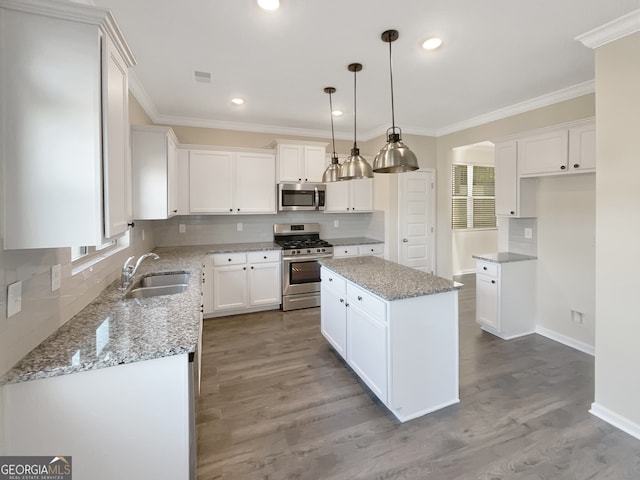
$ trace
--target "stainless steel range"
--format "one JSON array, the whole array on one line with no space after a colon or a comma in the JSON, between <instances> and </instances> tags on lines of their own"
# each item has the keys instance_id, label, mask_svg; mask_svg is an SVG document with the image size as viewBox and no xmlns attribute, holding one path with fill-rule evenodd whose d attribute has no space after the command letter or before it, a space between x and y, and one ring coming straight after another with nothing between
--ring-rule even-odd
<instances>
[{"instance_id":1,"label":"stainless steel range","mask_svg":"<svg viewBox=\"0 0 640 480\"><path fill-rule=\"evenodd\" d=\"M310 224L274 224L274 241L283 248L282 265L282 286L283 290L282 307L283 311L320 306L320 268L319 259L333 256L333 246L319 237L320 231L320 224L312 223Z\"/></svg>"}]
</instances>

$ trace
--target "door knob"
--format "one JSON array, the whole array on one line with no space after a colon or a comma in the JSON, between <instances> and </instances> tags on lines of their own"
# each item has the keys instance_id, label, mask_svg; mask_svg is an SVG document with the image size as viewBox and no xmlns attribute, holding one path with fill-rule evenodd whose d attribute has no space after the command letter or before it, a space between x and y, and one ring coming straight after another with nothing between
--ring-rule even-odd
<instances>
[{"instance_id":1,"label":"door knob","mask_svg":"<svg viewBox=\"0 0 640 480\"><path fill-rule=\"evenodd\" d=\"M407 238L403 238L402 241L404 243L408 243L408 239Z\"/></svg>"}]
</instances>

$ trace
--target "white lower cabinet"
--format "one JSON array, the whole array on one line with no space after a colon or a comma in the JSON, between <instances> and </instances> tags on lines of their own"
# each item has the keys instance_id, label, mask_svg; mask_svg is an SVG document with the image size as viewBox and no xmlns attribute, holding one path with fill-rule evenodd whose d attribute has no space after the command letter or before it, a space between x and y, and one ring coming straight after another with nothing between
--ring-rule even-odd
<instances>
[{"instance_id":1,"label":"white lower cabinet","mask_svg":"<svg viewBox=\"0 0 640 480\"><path fill-rule=\"evenodd\" d=\"M379 243L377 244L347 245L340 246L338 245L334 245L334 258L339 258L361 256L376 256L382 258L384 257L384 243Z\"/></svg>"},{"instance_id":2,"label":"white lower cabinet","mask_svg":"<svg viewBox=\"0 0 640 480\"><path fill-rule=\"evenodd\" d=\"M282 294L281 289L281 250L270 250L268 251L223 253L209 255L205 263L203 282L207 293L203 293L204 317L213 317L271 309L276 309L280 307Z\"/></svg>"},{"instance_id":3,"label":"white lower cabinet","mask_svg":"<svg viewBox=\"0 0 640 480\"><path fill-rule=\"evenodd\" d=\"M369 292L326 267L321 268L321 333L338 354L342 357L358 376L397 418L404 422L458 402L458 314L457 291L452 291L392 301L385 300Z\"/></svg>"},{"instance_id":4,"label":"white lower cabinet","mask_svg":"<svg viewBox=\"0 0 640 480\"><path fill-rule=\"evenodd\" d=\"M535 332L535 260L529 260L513 262L498 263L476 260L476 322L486 331L504 339L514 338Z\"/></svg>"}]
</instances>

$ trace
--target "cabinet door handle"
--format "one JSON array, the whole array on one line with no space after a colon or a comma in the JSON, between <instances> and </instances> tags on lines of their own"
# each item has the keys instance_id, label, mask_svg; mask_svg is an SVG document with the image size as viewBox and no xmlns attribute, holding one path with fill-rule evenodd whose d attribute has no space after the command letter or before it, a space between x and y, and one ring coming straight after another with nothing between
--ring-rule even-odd
<instances>
[{"instance_id":1,"label":"cabinet door handle","mask_svg":"<svg viewBox=\"0 0 640 480\"><path fill-rule=\"evenodd\" d=\"M495 280L491 280L491 283L494 284L497 282Z\"/></svg>"},{"instance_id":2,"label":"cabinet door handle","mask_svg":"<svg viewBox=\"0 0 640 480\"><path fill-rule=\"evenodd\" d=\"M566 167L567 166L563 165L559 168L562 170L566 169Z\"/></svg>"},{"instance_id":3,"label":"cabinet door handle","mask_svg":"<svg viewBox=\"0 0 640 480\"><path fill-rule=\"evenodd\" d=\"M577 168L575 169L579 168L580 165L579 164L575 164L574 163L573 168Z\"/></svg>"},{"instance_id":4,"label":"cabinet door handle","mask_svg":"<svg viewBox=\"0 0 640 480\"><path fill-rule=\"evenodd\" d=\"M362 296L357 296L357 299L360 301L362 301Z\"/></svg>"},{"instance_id":5,"label":"cabinet door handle","mask_svg":"<svg viewBox=\"0 0 640 480\"><path fill-rule=\"evenodd\" d=\"M344 299L340 298L340 303L344 303Z\"/></svg>"}]
</instances>

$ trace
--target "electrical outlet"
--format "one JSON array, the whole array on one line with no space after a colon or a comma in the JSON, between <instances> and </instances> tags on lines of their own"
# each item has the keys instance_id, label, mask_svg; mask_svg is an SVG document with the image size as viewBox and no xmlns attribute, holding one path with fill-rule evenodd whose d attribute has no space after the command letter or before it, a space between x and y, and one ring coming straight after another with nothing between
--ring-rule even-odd
<instances>
[{"instance_id":1,"label":"electrical outlet","mask_svg":"<svg viewBox=\"0 0 640 480\"><path fill-rule=\"evenodd\" d=\"M243 223L239 222L237 224L237 231L239 232L243 231Z\"/></svg>"},{"instance_id":2,"label":"electrical outlet","mask_svg":"<svg viewBox=\"0 0 640 480\"><path fill-rule=\"evenodd\" d=\"M8 286L7 303L7 318L8 318L20 312L21 310L22 282L18 281L13 283Z\"/></svg>"},{"instance_id":3,"label":"electrical outlet","mask_svg":"<svg viewBox=\"0 0 640 480\"><path fill-rule=\"evenodd\" d=\"M337 220L334 220L333 224L334 228L339 228L339 220L335 219Z\"/></svg>"},{"instance_id":4,"label":"electrical outlet","mask_svg":"<svg viewBox=\"0 0 640 480\"><path fill-rule=\"evenodd\" d=\"M574 323L579 324L583 324L583 313L578 311L572 310L571 311L571 319Z\"/></svg>"},{"instance_id":5,"label":"electrical outlet","mask_svg":"<svg viewBox=\"0 0 640 480\"><path fill-rule=\"evenodd\" d=\"M143 228L141 231L141 238L143 242L145 239L145 231Z\"/></svg>"},{"instance_id":6,"label":"electrical outlet","mask_svg":"<svg viewBox=\"0 0 640 480\"><path fill-rule=\"evenodd\" d=\"M179 233L185 233L186 231L186 225L184 224L179 224Z\"/></svg>"},{"instance_id":7,"label":"electrical outlet","mask_svg":"<svg viewBox=\"0 0 640 480\"><path fill-rule=\"evenodd\" d=\"M51 267L51 291L53 292L59 290L61 286L61 266L62 265L58 264Z\"/></svg>"},{"instance_id":8,"label":"electrical outlet","mask_svg":"<svg viewBox=\"0 0 640 480\"><path fill-rule=\"evenodd\" d=\"M527 239L532 239L533 233L533 232L532 228L525 228L524 231L524 237Z\"/></svg>"}]
</instances>

